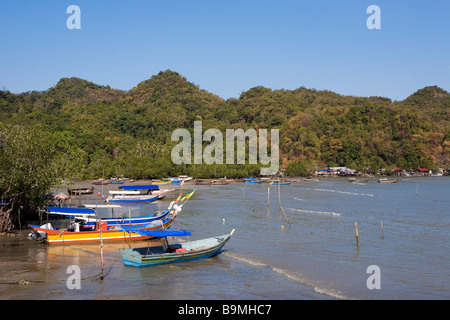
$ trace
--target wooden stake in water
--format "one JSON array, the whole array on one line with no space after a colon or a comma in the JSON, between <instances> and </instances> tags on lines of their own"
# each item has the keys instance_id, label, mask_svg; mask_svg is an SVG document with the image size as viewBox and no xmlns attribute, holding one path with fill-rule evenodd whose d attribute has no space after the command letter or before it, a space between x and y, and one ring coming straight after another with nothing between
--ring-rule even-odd
<instances>
[{"instance_id":1,"label":"wooden stake in water","mask_svg":"<svg viewBox=\"0 0 450 320\"><path fill-rule=\"evenodd\" d=\"M381 234L381 239L384 239L384 233L383 224L381 220L381 230L382 236Z\"/></svg>"},{"instance_id":2,"label":"wooden stake in water","mask_svg":"<svg viewBox=\"0 0 450 320\"><path fill-rule=\"evenodd\" d=\"M282 209L281 202L280 188L280 184L278 182L278 191L279 201L279 205L280 211Z\"/></svg>"},{"instance_id":3,"label":"wooden stake in water","mask_svg":"<svg viewBox=\"0 0 450 320\"><path fill-rule=\"evenodd\" d=\"M103 280L104 278L104 270L103 253L103 248L102 231L102 225L100 217L99 219L100 237L100 243L101 261L101 267L100 280Z\"/></svg>"},{"instance_id":4,"label":"wooden stake in water","mask_svg":"<svg viewBox=\"0 0 450 320\"><path fill-rule=\"evenodd\" d=\"M268 199L267 197L268 201L268 208L270 208L270 184L268 187Z\"/></svg>"},{"instance_id":5,"label":"wooden stake in water","mask_svg":"<svg viewBox=\"0 0 450 320\"><path fill-rule=\"evenodd\" d=\"M358 249L360 244L359 241L359 235L357 226L357 222L354 223L355 227L355 232L357 245Z\"/></svg>"}]
</instances>

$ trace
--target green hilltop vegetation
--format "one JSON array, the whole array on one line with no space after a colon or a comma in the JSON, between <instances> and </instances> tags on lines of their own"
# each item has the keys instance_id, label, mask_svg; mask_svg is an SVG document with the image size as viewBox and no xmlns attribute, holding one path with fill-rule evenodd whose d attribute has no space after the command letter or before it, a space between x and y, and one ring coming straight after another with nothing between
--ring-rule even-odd
<instances>
[{"instance_id":1,"label":"green hilltop vegetation","mask_svg":"<svg viewBox=\"0 0 450 320\"><path fill-rule=\"evenodd\" d=\"M242 93L239 97L225 100L200 88L175 72L168 70L155 75L128 91L118 90L77 78L63 78L54 87L42 92L33 91L15 94L5 90L0 91L0 232L11 230L45 204L44 195L64 179L71 184L76 180L122 176L130 178L160 178L185 174L195 177L208 178L226 176L231 178L260 175L260 164L220 164L174 165L171 160L171 151L180 141L171 141L171 133L178 128L186 128L193 134L194 121L201 120L203 129L215 128L225 133L227 129L280 129L280 163L287 175L310 175L315 169L330 166L344 166L361 171L385 168L387 172L396 167L407 169L423 167L434 170L450 167L450 94L437 86L422 88L403 101L394 101L381 97L364 97L346 96L325 90L321 91L302 87L295 90L273 90L259 86Z\"/></svg>"},{"instance_id":2,"label":"green hilltop vegetation","mask_svg":"<svg viewBox=\"0 0 450 320\"><path fill-rule=\"evenodd\" d=\"M192 132L194 120L203 120L203 129L216 128L224 132L228 128L255 128L280 129L280 165L291 175L309 175L316 168L331 166L345 166L358 170L401 167L406 169L424 167L435 170L440 167L448 167L450 163L450 129L449 122L450 94L437 86L426 87L417 91L403 101L392 101L387 98L346 96L325 90L321 91L302 87L295 90L273 90L259 86L242 93L239 98L225 100L214 94L201 89L176 72L168 70L155 75L128 91L118 90L77 78L63 78L54 87L42 92L33 91L16 94L5 91L0 91L0 122L7 128L13 128L19 125L26 129L42 131L52 134L62 143L77 149L82 159L78 159L79 167L75 174L77 179L122 176L132 178L163 177L187 174L196 177L240 177L259 174L259 165L173 165L170 156L171 150L179 142L171 140L171 133L178 128L186 128Z\"/></svg>"}]
</instances>

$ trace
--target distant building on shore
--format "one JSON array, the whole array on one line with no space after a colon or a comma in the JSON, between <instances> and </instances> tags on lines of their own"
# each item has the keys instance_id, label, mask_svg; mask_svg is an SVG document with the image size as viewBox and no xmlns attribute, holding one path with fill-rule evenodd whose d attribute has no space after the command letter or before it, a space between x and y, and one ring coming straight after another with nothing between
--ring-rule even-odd
<instances>
[{"instance_id":1,"label":"distant building on shore","mask_svg":"<svg viewBox=\"0 0 450 320\"><path fill-rule=\"evenodd\" d=\"M329 167L331 168L321 169L316 169L316 170L314 174L318 176L330 176L334 175L345 176L351 176L356 175L359 173L357 171L346 167Z\"/></svg>"}]
</instances>

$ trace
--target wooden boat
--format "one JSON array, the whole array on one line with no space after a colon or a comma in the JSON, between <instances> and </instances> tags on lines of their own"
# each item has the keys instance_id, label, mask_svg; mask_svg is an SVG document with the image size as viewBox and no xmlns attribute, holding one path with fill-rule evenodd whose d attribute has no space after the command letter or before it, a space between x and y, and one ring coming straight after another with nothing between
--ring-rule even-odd
<instances>
[{"instance_id":1,"label":"wooden boat","mask_svg":"<svg viewBox=\"0 0 450 320\"><path fill-rule=\"evenodd\" d=\"M177 178L180 180L184 180L186 182L193 180L193 177L190 177L186 175L181 175Z\"/></svg>"},{"instance_id":2,"label":"wooden boat","mask_svg":"<svg viewBox=\"0 0 450 320\"><path fill-rule=\"evenodd\" d=\"M123 203L121 204L130 203L147 203L152 202L165 197L169 193L176 189L165 189L161 190L158 185L135 185L131 186L121 186L119 190L112 190L108 192L113 195L109 197L105 200L110 203Z\"/></svg>"},{"instance_id":3,"label":"wooden boat","mask_svg":"<svg viewBox=\"0 0 450 320\"><path fill-rule=\"evenodd\" d=\"M166 228L170 228L178 213L175 209L171 214L162 219L157 220L143 225L135 225L128 226L124 225L120 226L109 227L107 221L98 220L93 231L93 228L80 228L79 223L72 223L71 228L67 229L61 229L53 228L50 223L41 226L29 225L33 230L34 232L29 234L28 238L31 240L36 240L42 237L48 244L66 243L99 241L122 240L125 238L131 240L141 240L153 238L154 236L147 235L139 233L138 231Z\"/></svg>"},{"instance_id":4,"label":"wooden boat","mask_svg":"<svg viewBox=\"0 0 450 320\"><path fill-rule=\"evenodd\" d=\"M212 185L212 180L200 179L196 179L196 185Z\"/></svg>"},{"instance_id":5,"label":"wooden boat","mask_svg":"<svg viewBox=\"0 0 450 320\"><path fill-rule=\"evenodd\" d=\"M261 182L262 181L255 179L257 178L243 178L244 183L249 184L256 184L254 183L260 184Z\"/></svg>"},{"instance_id":6,"label":"wooden boat","mask_svg":"<svg viewBox=\"0 0 450 320\"><path fill-rule=\"evenodd\" d=\"M169 180L153 179L152 178L152 183L157 183L155 184L162 185L169 184L172 182Z\"/></svg>"},{"instance_id":7,"label":"wooden boat","mask_svg":"<svg viewBox=\"0 0 450 320\"><path fill-rule=\"evenodd\" d=\"M164 264L202 259L208 258L218 254L231 237L235 230L233 229L229 234L200 240L184 242L179 242L179 243L154 247L148 247L128 249L120 249L124 266L146 267ZM190 233L179 229L180 233L172 233L170 229L166 235L166 230L158 230L155 232L151 231L142 231L143 234L150 235L157 237L165 237L167 243L167 236L190 235Z\"/></svg>"},{"instance_id":8,"label":"wooden boat","mask_svg":"<svg viewBox=\"0 0 450 320\"><path fill-rule=\"evenodd\" d=\"M291 183L292 182L280 181L272 181L271 180L270 185L290 185Z\"/></svg>"},{"instance_id":9,"label":"wooden boat","mask_svg":"<svg viewBox=\"0 0 450 320\"><path fill-rule=\"evenodd\" d=\"M124 184L125 182L125 180L115 180L111 181L111 184Z\"/></svg>"},{"instance_id":10,"label":"wooden boat","mask_svg":"<svg viewBox=\"0 0 450 320\"><path fill-rule=\"evenodd\" d=\"M303 181L320 181L320 179L310 177L306 177L308 178L303 179Z\"/></svg>"},{"instance_id":11,"label":"wooden boat","mask_svg":"<svg viewBox=\"0 0 450 320\"><path fill-rule=\"evenodd\" d=\"M92 188L81 188L67 189L69 195L80 195L89 194L93 194L94 188L95 187L90 187Z\"/></svg>"},{"instance_id":12,"label":"wooden boat","mask_svg":"<svg viewBox=\"0 0 450 320\"><path fill-rule=\"evenodd\" d=\"M93 181L92 184L97 185L106 185L111 184L111 180L98 179L98 180Z\"/></svg>"},{"instance_id":13,"label":"wooden boat","mask_svg":"<svg viewBox=\"0 0 450 320\"><path fill-rule=\"evenodd\" d=\"M381 178L383 179L379 179L378 182L379 183L397 183L400 181L398 180L389 180L385 178Z\"/></svg>"},{"instance_id":14,"label":"wooden boat","mask_svg":"<svg viewBox=\"0 0 450 320\"><path fill-rule=\"evenodd\" d=\"M369 182L369 179L363 180L357 180L354 178L349 178L348 182L351 183L365 183Z\"/></svg>"},{"instance_id":15,"label":"wooden boat","mask_svg":"<svg viewBox=\"0 0 450 320\"><path fill-rule=\"evenodd\" d=\"M212 180L211 183L213 185L227 185L232 183L236 181L235 180L227 179L219 179L217 180Z\"/></svg>"}]
</instances>

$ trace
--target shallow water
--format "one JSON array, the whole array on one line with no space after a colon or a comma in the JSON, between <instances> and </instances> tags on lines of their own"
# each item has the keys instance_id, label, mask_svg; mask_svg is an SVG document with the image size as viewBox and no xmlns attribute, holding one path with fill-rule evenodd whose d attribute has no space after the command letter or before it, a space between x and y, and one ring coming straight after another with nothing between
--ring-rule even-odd
<instances>
[{"instance_id":1,"label":"shallow water","mask_svg":"<svg viewBox=\"0 0 450 320\"><path fill-rule=\"evenodd\" d=\"M450 299L448 243L450 236L450 177L403 177L398 184L379 184L374 180L364 184L348 183L347 179L331 178L318 181L303 181L280 187L281 211L277 185L236 183L224 186L198 186L186 184L181 191L186 192L198 187L197 193L184 205L172 228L182 228L192 232L191 240L229 233L235 227L235 233L219 256L208 259L139 269L123 266L118 249L128 245L124 243L105 244L104 253L105 279L99 280L100 265L99 245L48 246L27 241L25 229L22 237L3 237L0 243L0 264L1 270L0 299L183 299L263 299L286 300L311 299ZM179 190L159 203L124 206L124 214L145 215L156 210L163 210L179 194ZM81 289L68 289L67 280L70 275L67 271L69 265L78 265L81 271ZM369 289L366 283L371 273L367 273L367 268L372 265L379 266L381 289ZM356 246L354 222L358 224L360 247ZM98 198L92 196L83 203L94 203ZM18 280L28 280L29 284L19 285ZM132 246L146 246L145 243L132 243ZM270 208L268 208L268 189L270 189ZM110 185L103 191L119 187ZM381 222L385 236L382 240Z\"/></svg>"}]
</instances>

